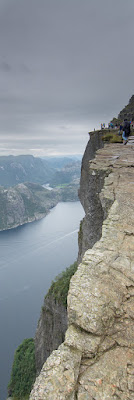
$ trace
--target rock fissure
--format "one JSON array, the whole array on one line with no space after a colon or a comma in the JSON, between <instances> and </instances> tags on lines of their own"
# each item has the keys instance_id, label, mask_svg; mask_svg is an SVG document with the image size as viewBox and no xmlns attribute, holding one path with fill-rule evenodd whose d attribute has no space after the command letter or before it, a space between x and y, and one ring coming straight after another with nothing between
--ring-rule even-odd
<instances>
[{"instance_id":1,"label":"rock fissure","mask_svg":"<svg viewBox=\"0 0 134 400\"><path fill-rule=\"evenodd\" d=\"M96 363L98 363L99 359L101 358L103 354L109 352L107 351L112 350L118 347L124 347L129 348L126 346L122 346L115 341L113 345L111 345L108 349L104 349L102 352L101 345L99 346L98 347L97 353L91 357L91 360L88 356L87 361L90 360L90 365L88 365L85 363L85 359L84 358L84 363L82 359L81 362L82 367L86 367L84 371L82 371L79 375L80 378L85 372L85 370L86 370ZM107 338L106 336L105 338Z\"/></svg>"},{"instance_id":2,"label":"rock fissure","mask_svg":"<svg viewBox=\"0 0 134 400\"><path fill-rule=\"evenodd\" d=\"M91 331L85 329L79 326L79 325L75 323L71 325L75 328L74 329L80 330L79 331L80 333L84 333L89 335L88 336L90 335L90 337L95 337L99 338L102 336L98 334Z\"/></svg>"},{"instance_id":3,"label":"rock fissure","mask_svg":"<svg viewBox=\"0 0 134 400\"><path fill-rule=\"evenodd\" d=\"M112 270L116 271L117 272L121 274L119 275L121 275L128 279L129 281L131 278L131 282L134 282L134 277L129 278L131 277L129 277L129 272L121 271L121 270L116 268L112 266L110 266L109 269Z\"/></svg>"},{"instance_id":4,"label":"rock fissure","mask_svg":"<svg viewBox=\"0 0 134 400\"><path fill-rule=\"evenodd\" d=\"M130 232L124 231L125 235L132 236L134 236L134 232Z\"/></svg>"}]
</instances>

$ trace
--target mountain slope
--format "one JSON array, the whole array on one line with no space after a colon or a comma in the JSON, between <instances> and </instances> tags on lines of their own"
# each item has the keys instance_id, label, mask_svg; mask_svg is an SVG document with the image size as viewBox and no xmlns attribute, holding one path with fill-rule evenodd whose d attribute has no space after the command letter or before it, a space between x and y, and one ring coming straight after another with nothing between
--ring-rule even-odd
<instances>
[{"instance_id":1,"label":"mountain slope","mask_svg":"<svg viewBox=\"0 0 134 400\"><path fill-rule=\"evenodd\" d=\"M126 117L129 121L134 121L134 95L132 95L130 99L128 104L122 109L118 115L118 117L116 118L112 118L114 119L110 122L114 122L113 123L118 125L119 124L123 122Z\"/></svg>"},{"instance_id":2,"label":"mountain slope","mask_svg":"<svg viewBox=\"0 0 134 400\"><path fill-rule=\"evenodd\" d=\"M26 183L25 184L21 183L15 187L11 187L7 189L0 187L0 230L4 230L12 228L23 224L29 222L39 219L46 215L50 209L58 203L59 199L58 193L49 191L41 186L41 185Z\"/></svg>"},{"instance_id":3,"label":"mountain slope","mask_svg":"<svg viewBox=\"0 0 134 400\"><path fill-rule=\"evenodd\" d=\"M29 182L41 184L49 183L51 185L56 186L62 184L68 184L77 179L77 184L80 177L81 164L80 160L76 160L70 159L66 157L62 158L52 158L49 160L37 158L31 155L26 155L14 156L0 156L0 185L6 187L14 186L20 183Z\"/></svg>"},{"instance_id":4,"label":"mountain slope","mask_svg":"<svg viewBox=\"0 0 134 400\"><path fill-rule=\"evenodd\" d=\"M0 187L0 230L4 230L13 228L17 226L43 218L49 211L53 207L60 201L78 201L78 184L68 185L62 188L50 190L45 189L45 188L38 184L30 183L21 183L16 186L8 188Z\"/></svg>"},{"instance_id":5,"label":"mountain slope","mask_svg":"<svg viewBox=\"0 0 134 400\"><path fill-rule=\"evenodd\" d=\"M0 185L5 186L5 187L17 185L19 183L26 182L30 182L43 184L49 182L50 179L54 172L47 162L48 161L43 161L39 158L36 158L31 155L26 155L14 156L10 155L12 156L1 156L0 159Z\"/></svg>"},{"instance_id":6,"label":"mountain slope","mask_svg":"<svg viewBox=\"0 0 134 400\"><path fill-rule=\"evenodd\" d=\"M55 186L65 184L75 183L79 183L80 178L81 166L81 161L72 161L59 170L56 171L51 178L50 181L51 186Z\"/></svg>"}]
</instances>

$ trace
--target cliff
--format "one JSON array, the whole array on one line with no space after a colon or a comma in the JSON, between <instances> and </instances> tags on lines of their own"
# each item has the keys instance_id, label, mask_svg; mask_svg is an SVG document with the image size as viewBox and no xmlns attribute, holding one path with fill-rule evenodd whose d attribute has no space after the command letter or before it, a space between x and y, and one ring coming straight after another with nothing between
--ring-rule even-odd
<instances>
[{"instance_id":1,"label":"cliff","mask_svg":"<svg viewBox=\"0 0 134 400\"><path fill-rule=\"evenodd\" d=\"M35 348L36 368L36 372L38 376L44 363L53 350L57 349L60 344L64 341L66 329L67 329L67 311L65 306L60 302L55 300L54 296L52 294L44 299L44 304L42 308L41 313L36 332L35 339Z\"/></svg>"},{"instance_id":2,"label":"cliff","mask_svg":"<svg viewBox=\"0 0 134 400\"><path fill-rule=\"evenodd\" d=\"M0 187L0 231L10 229L42 218L47 215L51 208L57 205L59 201L78 201L78 184L70 184L65 187L51 190L48 190L38 184L30 183L21 183L16 186L8 188Z\"/></svg>"},{"instance_id":3,"label":"cliff","mask_svg":"<svg viewBox=\"0 0 134 400\"><path fill-rule=\"evenodd\" d=\"M44 363L53 350L57 349L60 344L64 341L65 337L65 333L67 329L67 296L69 288L70 280L72 276L76 272L77 266L77 261L73 264L55 278L51 285L47 294L44 299L44 303L41 312L40 317L37 328L35 338L35 351L36 367L36 371L37 375L38 375Z\"/></svg>"},{"instance_id":4,"label":"cliff","mask_svg":"<svg viewBox=\"0 0 134 400\"><path fill-rule=\"evenodd\" d=\"M134 171L133 146L125 146L114 144L107 145L102 149L98 150L94 159L90 160L90 140L86 150L86 165L85 170L82 174L89 189L89 182L94 184L93 176L95 180L97 200L101 215L98 226L102 225L102 232L96 243L86 251L76 273L71 279L68 297L68 328L66 332L64 343L50 355L43 367L39 376L36 380L30 396L30 400L58 399L83 400L118 400L134 399L134 328L133 324L134 304L134 198ZM88 209L88 197L92 195L85 190L87 199L83 201L87 216L91 214L91 209ZM84 241L81 245L84 252L86 235L82 226ZM81 188L84 183L82 177ZM88 150L90 161L88 163ZM91 234L87 231L87 236Z\"/></svg>"},{"instance_id":5,"label":"cliff","mask_svg":"<svg viewBox=\"0 0 134 400\"><path fill-rule=\"evenodd\" d=\"M85 217L81 223L79 234L79 250L78 261L79 263L85 251L90 247L100 238L103 218L103 212L100 200L96 192L97 183L98 185L97 193L101 187L99 176L95 182L94 176L89 177L88 168L89 160L93 159L97 150L104 145L99 132L90 134L90 141L89 141L82 161L81 176L79 195L80 199L85 211ZM49 295L45 297L37 328L35 338L35 351L37 375L38 375L44 363L53 350L57 349L58 347L64 340L67 327L67 309L65 305L61 303L61 299L55 298L53 291L50 287ZM66 272L63 272L63 278L67 288L68 286ZM74 272L73 265L70 269L69 279ZM61 283L60 285L60 297L62 296Z\"/></svg>"},{"instance_id":6,"label":"cliff","mask_svg":"<svg viewBox=\"0 0 134 400\"><path fill-rule=\"evenodd\" d=\"M98 195L100 192L104 182L104 175L103 171L98 171L97 174L89 174L89 161L93 159L96 153L96 151L104 146L104 142L102 140L102 132L97 131L90 133L90 139L88 143L82 160L79 198L84 209L85 213L85 217L82 222L80 226L79 235L79 247L78 262L80 262L86 250L92 247L96 241L100 238L101 234L103 218L103 211L100 199Z\"/></svg>"},{"instance_id":7,"label":"cliff","mask_svg":"<svg viewBox=\"0 0 134 400\"><path fill-rule=\"evenodd\" d=\"M5 230L10 229L29 222L43 218L47 214L49 210L57 204L59 200L59 196L58 192L53 191L52 193L46 189L44 189L41 185L30 183L21 183L14 187L6 188L0 187L0 230Z\"/></svg>"}]
</instances>

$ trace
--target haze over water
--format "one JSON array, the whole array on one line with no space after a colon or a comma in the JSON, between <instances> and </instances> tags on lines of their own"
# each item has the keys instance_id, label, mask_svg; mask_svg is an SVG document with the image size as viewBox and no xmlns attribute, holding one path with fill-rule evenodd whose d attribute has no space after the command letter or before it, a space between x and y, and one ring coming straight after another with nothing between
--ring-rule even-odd
<instances>
[{"instance_id":1,"label":"haze over water","mask_svg":"<svg viewBox=\"0 0 134 400\"><path fill-rule=\"evenodd\" d=\"M0 319L1 323L0 356L0 375L1 379L0 386L0 399L5 400L7 395L6 388L10 378L10 372L15 349L26 338L34 337L44 297L57 274L64 270L77 259L78 251L78 234L79 224L84 215L84 212L80 202L70 202L66 203L59 203L46 217L39 221L16 228L11 230L0 232Z\"/></svg>"}]
</instances>

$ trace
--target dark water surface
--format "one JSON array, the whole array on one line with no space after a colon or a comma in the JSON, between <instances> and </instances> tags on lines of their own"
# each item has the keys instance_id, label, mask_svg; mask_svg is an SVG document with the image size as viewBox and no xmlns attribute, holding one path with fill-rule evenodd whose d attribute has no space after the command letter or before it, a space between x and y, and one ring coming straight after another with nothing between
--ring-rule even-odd
<instances>
[{"instance_id":1,"label":"dark water surface","mask_svg":"<svg viewBox=\"0 0 134 400\"><path fill-rule=\"evenodd\" d=\"M68 202L66 203L59 203L46 217L39 221L24 225L15 229L0 232L0 400L5 400L7 395L6 388L10 378L10 374L15 348L26 338L34 337L44 297L48 290L53 279L62 271L77 259L78 249L78 234L79 224L84 215L84 212L80 202Z\"/></svg>"}]
</instances>

